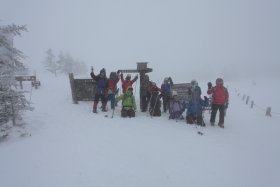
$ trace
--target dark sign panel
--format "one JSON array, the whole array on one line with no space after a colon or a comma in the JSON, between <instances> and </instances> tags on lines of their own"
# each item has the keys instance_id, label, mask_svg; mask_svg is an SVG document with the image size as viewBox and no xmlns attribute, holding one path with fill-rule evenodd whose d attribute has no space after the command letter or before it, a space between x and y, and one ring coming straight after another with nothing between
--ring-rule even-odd
<instances>
[{"instance_id":1,"label":"dark sign panel","mask_svg":"<svg viewBox=\"0 0 280 187\"><path fill-rule=\"evenodd\" d=\"M96 83L93 79L74 79L74 84L76 96L76 99L79 101L93 101L94 99Z\"/></svg>"},{"instance_id":2,"label":"dark sign panel","mask_svg":"<svg viewBox=\"0 0 280 187\"><path fill-rule=\"evenodd\" d=\"M36 76L17 76L14 78L18 81L35 81L36 80Z\"/></svg>"},{"instance_id":3,"label":"dark sign panel","mask_svg":"<svg viewBox=\"0 0 280 187\"><path fill-rule=\"evenodd\" d=\"M190 93L189 93L191 85L190 83L181 83L179 84L174 84L172 88L172 90L175 90L178 94L179 97L183 97L184 98L186 102L188 102Z\"/></svg>"}]
</instances>

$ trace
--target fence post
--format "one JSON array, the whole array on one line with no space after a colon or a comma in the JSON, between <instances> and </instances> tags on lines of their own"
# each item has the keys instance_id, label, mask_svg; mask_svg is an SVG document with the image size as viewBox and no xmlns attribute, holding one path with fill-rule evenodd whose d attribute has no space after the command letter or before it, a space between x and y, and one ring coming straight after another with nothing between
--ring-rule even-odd
<instances>
[{"instance_id":1,"label":"fence post","mask_svg":"<svg viewBox=\"0 0 280 187\"><path fill-rule=\"evenodd\" d=\"M78 104L77 97L76 98L76 93L74 81L74 77L73 73L70 73L69 76L71 89L72 95L72 99L74 104Z\"/></svg>"},{"instance_id":2,"label":"fence post","mask_svg":"<svg viewBox=\"0 0 280 187\"><path fill-rule=\"evenodd\" d=\"M271 113L271 107L268 107L266 111L266 116L272 117L270 116L272 116Z\"/></svg>"},{"instance_id":3,"label":"fence post","mask_svg":"<svg viewBox=\"0 0 280 187\"><path fill-rule=\"evenodd\" d=\"M246 96L244 93L242 100L245 100Z\"/></svg>"},{"instance_id":4,"label":"fence post","mask_svg":"<svg viewBox=\"0 0 280 187\"><path fill-rule=\"evenodd\" d=\"M252 109L254 105L254 101L252 99L251 103L251 107Z\"/></svg>"},{"instance_id":5,"label":"fence post","mask_svg":"<svg viewBox=\"0 0 280 187\"><path fill-rule=\"evenodd\" d=\"M246 103L247 104L248 104L250 97L251 96L247 96Z\"/></svg>"}]
</instances>

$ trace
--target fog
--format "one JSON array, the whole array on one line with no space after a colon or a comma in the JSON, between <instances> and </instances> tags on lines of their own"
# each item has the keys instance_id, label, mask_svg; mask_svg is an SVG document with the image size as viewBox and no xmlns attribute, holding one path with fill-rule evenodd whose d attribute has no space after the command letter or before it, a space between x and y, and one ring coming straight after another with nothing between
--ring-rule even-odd
<instances>
[{"instance_id":1,"label":"fog","mask_svg":"<svg viewBox=\"0 0 280 187\"><path fill-rule=\"evenodd\" d=\"M96 72L104 66L108 72L118 69L136 69L136 62L148 62L148 67L153 68L153 73L149 74L153 80L161 80L167 76L172 76L176 82L189 81L194 78L200 80L213 80L217 77L222 77L227 80L258 76L276 75L280 69L280 20L280 1L276 0L168 0L63 0L2 0L0 8L1 16L0 25L14 24L27 25L29 32L23 33L21 38L17 37L14 42L16 47L23 51L27 58L26 63L35 68L40 68L45 57L45 51L50 48L57 54L61 51L69 53L75 58L82 60L90 66L94 66Z\"/></svg>"}]
</instances>

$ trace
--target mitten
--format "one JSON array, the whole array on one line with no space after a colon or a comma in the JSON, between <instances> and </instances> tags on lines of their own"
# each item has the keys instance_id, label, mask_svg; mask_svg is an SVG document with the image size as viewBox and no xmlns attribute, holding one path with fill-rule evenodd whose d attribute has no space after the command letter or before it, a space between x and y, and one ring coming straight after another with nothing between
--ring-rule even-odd
<instances>
[{"instance_id":1,"label":"mitten","mask_svg":"<svg viewBox=\"0 0 280 187\"><path fill-rule=\"evenodd\" d=\"M212 83L210 82L208 82L208 89L211 89L212 87Z\"/></svg>"}]
</instances>

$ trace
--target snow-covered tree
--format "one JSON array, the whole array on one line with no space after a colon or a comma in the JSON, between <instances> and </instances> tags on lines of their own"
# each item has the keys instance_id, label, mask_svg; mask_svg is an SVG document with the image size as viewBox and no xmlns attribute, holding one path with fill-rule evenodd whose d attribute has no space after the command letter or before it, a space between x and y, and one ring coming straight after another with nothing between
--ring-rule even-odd
<instances>
[{"instance_id":1,"label":"snow-covered tree","mask_svg":"<svg viewBox=\"0 0 280 187\"><path fill-rule=\"evenodd\" d=\"M56 76L57 76L57 71L59 70L59 66L56 60L56 58L52 51L52 49L48 49L46 52L46 58L44 62L46 69L52 73Z\"/></svg>"},{"instance_id":2,"label":"snow-covered tree","mask_svg":"<svg viewBox=\"0 0 280 187\"><path fill-rule=\"evenodd\" d=\"M74 58L69 54L65 54L61 51L58 56L57 64L58 64L60 72L66 74L73 73L77 75L78 74L83 74L87 72L87 67L85 63L78 60L74 60Z\"/></svg>"},{"instance_id":3,"label":"snow-covered tree","mask_svg":"<svg viewBox=\"0 0 280 187\"><path fill-rule=\"evenodd\" d=\"M21 31L27 31L26 26L18 26L13 24L13 25L4 26L0 26L0 107L0 128L4 124L11 120L12 120L14 126L16 123L16 119L21 119L21 111L25 110L30 109L29 103L25 97L24 93L20 90L16 89L18 84L15 79L15 74L24 70L25 68L21 61L24 57L23 53L17 49L13 45L13 38L16 36L21 36Z\"/></svg>"}]
</instances>

